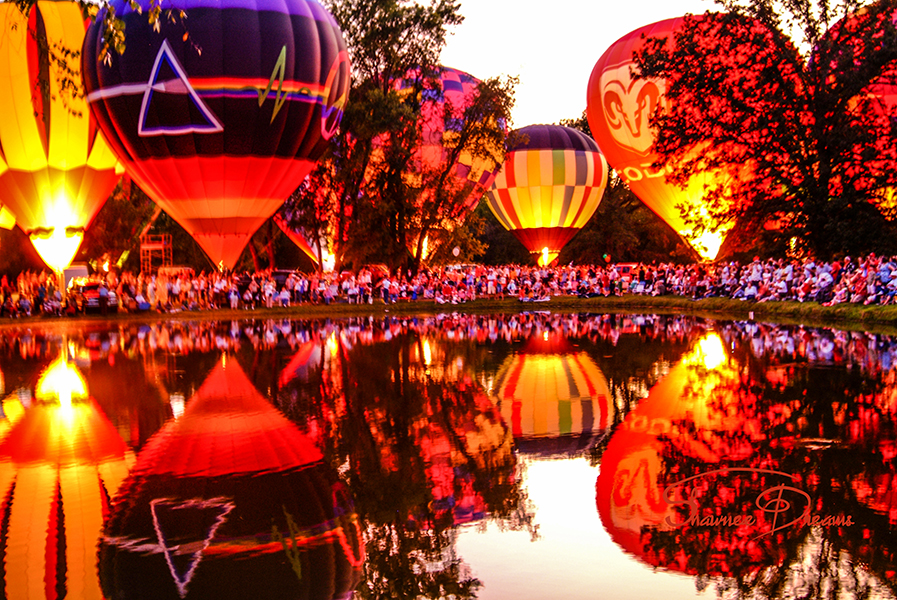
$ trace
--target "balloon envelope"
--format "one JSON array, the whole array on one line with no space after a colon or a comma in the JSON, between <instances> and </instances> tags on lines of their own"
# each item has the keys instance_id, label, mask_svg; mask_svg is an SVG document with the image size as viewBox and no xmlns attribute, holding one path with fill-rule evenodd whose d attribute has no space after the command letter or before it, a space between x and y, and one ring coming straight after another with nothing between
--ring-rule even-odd
<instances>
[{"instance_id":1,"label":"balloon envelope","mask_svg":"<svg viewBox=\"0 0 897 600\"><path fill-rule=\"evenodd\" d=\"M0 227L12 227L12 217L30 237L42 259L59 273L69 265L81 242L83 234L111 192L119 177L116 158L97 129L79 89L71 90L64 87L67 81L80 84L81 74L77 64L66 63L61 57L67 52L78 54L84 37L85 21L79 6L72 2L37 2L25 16L14 3L0 3L0 17L6 29L0 39L0 148Z\"/></svg>"},{"instance_id":2,"label":"balloon envelope","mask_svg":"<svg viewBox=\"0 0 897 600\"><path fill-rule=\"evenodd\" d=\"M289 226L286 220L279 214L275 214L273 218L275 223L288 238L307 256L317 265L321 262L318 251L322 250L323 259L325 264L324 271L333 271L333 256L325 240L323 249L320 248L320 242L315 240L314 236L300 229L295 229ZM329 268L327 268L329 258Z\"/></svg>"},{"instance_id":3,"label":"balloon envelope","mask_svg":"<svg viewBox=\"0 0 897 600\"><path fill-rule=\"evenodd\" d=\"M593 140L577 130L557 125L533 125L517 130L521 141L509 150L505 162L485 198L492 212L505 228L509 230L534 254L542 253L539 264L548 264L556 258L562 248L586 223L598 207L607 183L608 170L606 161Z\"/></svg>"},{"instance_id":4,"label":"balloon envelope","mask_svg":"<svg viewBox=\"0 0 897 600\"><path fill-rule=\"evenodd\" d=\"M421 98L420 142L415 153L415 162L426 168L437 168L451 160L451 154L456 144L456 135L463 128L466 117L464 112L475 100L480 80L465 72L449 67L439 66L434 81L426 79L421 83L419 71L395 82L396 90L414 90L418 85L422 85ZM479 200L492 183L500 164L490 157L478 156L464 151L453 166L452 175L460 183L466 187L467 192L462 218L476 207Z\"/></svg>"},{"instance_id":5,"label":"balloon envelope","mask_svg":"<svg viewBox=\"0 0 897 600\"><path fill-rule=\"evenodd\" d=\"M587 119L596 141L610 164L627 183L632 191L654 212L680 235L704 258L711 259L716 256L729 225L714 233L706 232L698 237L680 214L679 204L702 215L701 207L706 185L715 185L719 177L726 177L725 173L700 173L693 176L684 189L666 181L666 171L656 169L652 166L659 158L654 149L655 133L652 129L650 120L658 106L665 105L665 81L656 79L633 79L631 73L635 68L633 53L643 47L645 38L669 38L684 23L681 17L649 24L629 33L612 44L597 61L589 79L587 95Z\"/></svg>"},{"instance_id":6,"label":"balloon envelope","mask_svg":"<svg viewBox=\"0 0 897 600\"><path fill-rule=\"evenodd\" d=\"M133 179L200 244L214 262L233 267L252 233L273 213L308 174L338 127L349 88L348 54L340 31L332 16L314 0L294 0L279 3L268 0L179 0L165 7L186 12L186 22L161 18L159 33L126 2L113 2L117 17L126 22L127 50L121 55L111 53L108 62L98 60L103 45L103 27L95 23L88 32L83 51L83 67L91 110ZM142 2L142 11L149 10L149 2Z\"/></svg>"}]
</instances>

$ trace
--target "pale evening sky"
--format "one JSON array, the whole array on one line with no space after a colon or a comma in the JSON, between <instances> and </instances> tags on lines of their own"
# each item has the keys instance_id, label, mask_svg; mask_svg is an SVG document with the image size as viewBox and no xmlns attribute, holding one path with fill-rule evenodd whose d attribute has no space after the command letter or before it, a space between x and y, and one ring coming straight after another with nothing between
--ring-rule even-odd
<instances>
[{"instance_id":1,"label":"pale evening sky","mask_svg":"<svg viewBox=\"0 0 897 600\"><path fill-rule=\"evenodd\" d=\"M540 123L554 123L563 118L577 118L586 107L586 88L592 68L605 49L622 36L643 25L689 13L696 14L719 9L712 0L521 0L515 2L490 0L461 0L461 13L465 18L464 23L452 31L442 55L441 64L465 71L480 79L503 75L519 76L512 126L517 128Z\"/></svg>"}]
</instances>

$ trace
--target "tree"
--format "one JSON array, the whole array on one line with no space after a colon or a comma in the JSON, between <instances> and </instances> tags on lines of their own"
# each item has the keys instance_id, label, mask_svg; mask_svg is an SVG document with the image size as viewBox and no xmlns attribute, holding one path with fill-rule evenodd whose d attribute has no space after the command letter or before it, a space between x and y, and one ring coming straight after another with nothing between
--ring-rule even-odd
<instances>
[{"instance_id":1,"label":"tree","mask_svg":"<svg viewBox=\"0 0 897 600\"><path fill-rule=\"evenodd\" d=\"M127 178L123 178L119 183L98 213L87 230L77 256L77 260L93 261L110 260L136 272L140 270L140 258L139 253L140 237L159 215L154 215L156 207L152 200Z\"/></svg>"},{"instance_id":2,"label":"tree","mask_svg":"<svg viewBox=\"0 0 897 600\"><path fill-rule=\"evenodd\" d=\"M428 6L399 0L338 0L327 5L343 31L352 60L353 86L340 131L329 153L287 203L284 211L292 216L292 225L318 230L319 238L329 241L337 266L385 261L392 267L420 267L423 243L447 242L455 226L465 217L470 186L451 177L463 157L487 157L500 164L505 152L504 124L509 122L514 79L492 79L480 82L473 102L464 107L444 106L453 128L443 139L446 152L442 162L428 164L415 154L421 140L422 111L433 93L440 93L438 60L449 27L462 23L458 4L451 0L434 0Z\"/></svg>"},{"instance_id":3,"label":"tree","mask_svg":"<svg viewBox=\"0 0 897 600\"><path fill-rule=\"evenodd\" d=\"M897 30L892 20L897 4L890 0L870 4L859 0L830 3L823 0L793 0L779 4L766 0L717 0L729 12L687 16L672 40L649 39L635 57L639 77L664 79L667 105L652 116L657 132L655 149L663 157L654 167L667 169L667 179L682 186L695 172L724 170L740 173L735 179L707 190L706 201L710 215L717 223L735 221L733 247L751 247L760 236L776 248L788 247L826 259L845 252L894 251L894 227L881 202L897 185L897 110L883 106L872 91L877 81L897 73ZM793 30L800 35L797 46L784 32Z\"/></svg>"}]
</instances>

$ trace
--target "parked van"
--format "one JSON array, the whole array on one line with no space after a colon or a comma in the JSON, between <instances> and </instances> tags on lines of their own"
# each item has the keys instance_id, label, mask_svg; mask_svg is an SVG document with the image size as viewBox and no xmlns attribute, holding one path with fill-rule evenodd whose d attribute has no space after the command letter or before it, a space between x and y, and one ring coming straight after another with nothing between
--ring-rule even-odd
<instances>
[{"instance_id":1,"label":"parked van","mask_svg":"<svg viewBox=\"0 0 897 600\"><path fill-rule=\"evenodd\" d=\"M622 282L622 287L625 292L629 287L633 279L637 276L639 263L617 263L615 266Z\"/></svg>"},{"instance_id":2,"label":"parked van","mask_svg":"<svg viewBox=\"0 0 897 600\"><path fill-rule=\"evenodd\" d=\"M68 290L73 279L78 279L87 280L89 274L88 265L85 263L73 263L72 265L64 270L64 289Z\"/></svg>"}]
</instances>

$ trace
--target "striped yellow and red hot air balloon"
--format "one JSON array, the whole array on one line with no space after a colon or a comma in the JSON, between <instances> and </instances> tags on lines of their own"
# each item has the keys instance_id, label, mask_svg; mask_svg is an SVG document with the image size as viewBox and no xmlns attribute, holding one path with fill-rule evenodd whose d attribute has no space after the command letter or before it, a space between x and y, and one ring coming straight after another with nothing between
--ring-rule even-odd
<instances>
[{"instance_id":1,"label":"striped yellow and red hot air balloon","mask_svg":"<svg viewBox=\"0 0 897 600\"><path fill-rule=\"evenodd\" d=\"M553 333L541 338L530 338L521 352L508 357L499 369L492 390L504 420L511 428L516 446L525 453L538 454L553 454L578 451L586 448L593 439L606 434L613 422L615 411L614 401L605 377L596 363L587 353L578 350L559 334Z\"/></svg>"},{"instance_id":2,"label":"striped yellow and red hot air balloon","mask_svg":"<svg viewBox=\"0 0 897 600\"><path fill-rule=\"evenodd\" d=\"M80 91L81 73L77 58L85 33L85 20L77 3L71 2L37 1L26 15L12 2L0 4L0 19L5 25L0 43L0 202L15 218L22 230L29 235L41 258L58 273L68 266L80 245L83 234L113 189L121 172L117 160L97 128ZM10 220L0 212L0 227L12 227Z\"/></svg>"},{"instance_id":3,"label":"striped yellow and red hot air balloon","mask_svg":"<svg viewBox=\"0 0 897 600\"><path fill-rule=\"evenodd\" d=\"M485 199L496 218L522 242L532 254L538 254L540 265L547 265L557 257L563 247L586 223L598 207L607 183L608 171L607 163L593 140L579 131L559 125L532 125L516 131L520 141L510 148L504 163Z\"/></svg>"}]
</instances>

